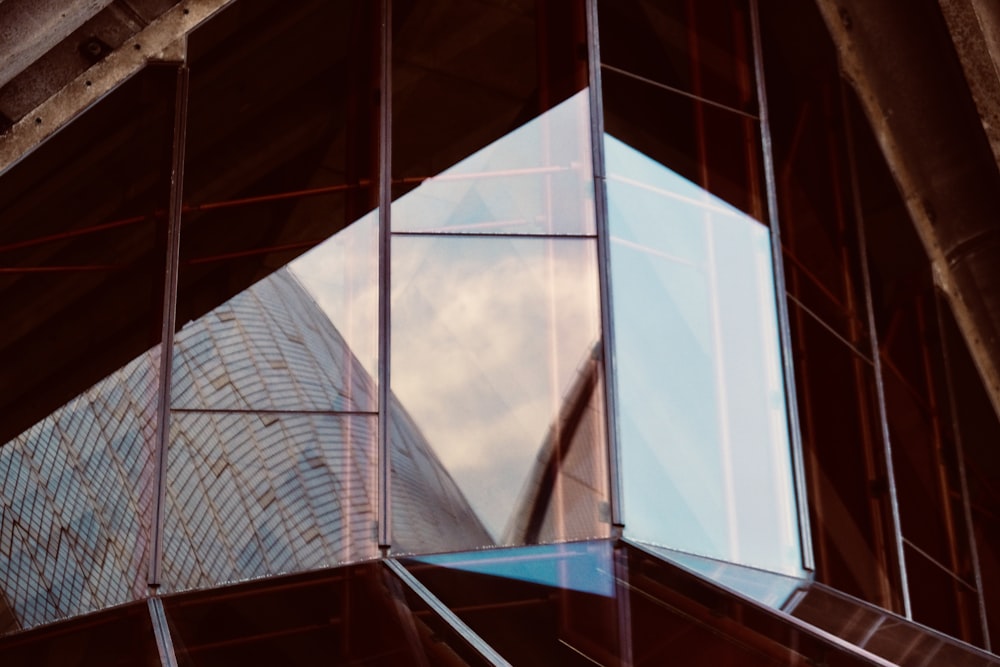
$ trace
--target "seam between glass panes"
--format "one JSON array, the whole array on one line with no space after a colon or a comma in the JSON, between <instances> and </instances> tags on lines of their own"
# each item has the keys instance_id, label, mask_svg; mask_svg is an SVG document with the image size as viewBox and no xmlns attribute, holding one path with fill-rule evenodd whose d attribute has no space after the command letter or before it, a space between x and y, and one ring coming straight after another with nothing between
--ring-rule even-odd
<instances>
[{"instance_id":1,"label":"seam between glass panes","mask_svg":"<svg viewBox=\"0 0 1000 667\"><path fill-rule=\"evenodd\" d=\"M610 521L614 531L620 534L624 524L617 400L617 376L615 366L614 346L613 305L610 281L610 260L606 171L603 139L604 133L604 120L597 0L586 0L585 10L586 16L591 144L594 191L599 299L605 400L606 438L609 483Z\"/></svg>"},{"instance_id":2,"label":"seam between glass panes","mask_svg":"<svg viewBox=\"0 0 1000 667\"><path fill-rule=\"evenodd\" d=\"M150 539L148 583L151 588L160 587L163 533L166 496L166 474L170 421L170 397L179 265L184 166L189 76L186 60L177 66L174 105L167 248L160 344L160 373L157 397L157 426L154 445L153 472L154 493L150 521Z\"/></svg>"},{"instance_id":3,"label":"seam between glass panes","mask_svg":"<svg viewBox=\"0 0 1000 667\"><path fill-rule=\"evenodd\" d=\"M759 116L748 112L710 99L676 87L668 85L626 70L607 64L601 63L600 69L605 69L609 71L669 92L674 93L692 100L730 112L754 120L760 120Z\"/></svg>"},{"instance_id":4,"label":"seam between glass panes","mask_svg":"<svg viewBox=\"0 0 1000 667\"><path fill-rule=\"evenodd\" d=\"M776 188L776 181L764 73L762 42L757 0L750 0L749 6L754 64L754 75L758 100L759 124L769 222L776 308L777 312L784 380L789 440L791 444L792 468L797 508L802 566L811 573L815 568L808 508L803 447L797 403L789 316L784 273Z\"/></svg>"},{"instance_id":5,"label":"seam between glass panes","mask_svg":"<svg viewBox=\"0 0 1000 667\"><path fill-rule=\"evenodd\" d=\"M378 273L379 277L378 314L379 359L378 364L378 419L377 486L378 490L377 529L378 545L384 556L388 554L392 542L391 509L390 449L388 444L390 381L390 300L391 276L390 272L392 183L391 179L392 135L392 61L391 0L381 0L380 37L379 158Z\"/></svg>"}]
</instances>

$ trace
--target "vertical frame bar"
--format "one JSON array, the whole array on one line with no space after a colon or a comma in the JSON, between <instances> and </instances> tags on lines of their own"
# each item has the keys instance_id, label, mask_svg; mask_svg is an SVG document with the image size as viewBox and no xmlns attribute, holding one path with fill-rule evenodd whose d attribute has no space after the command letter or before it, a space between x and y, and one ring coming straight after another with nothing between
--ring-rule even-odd
<instances>
[{"instance_id":1,"label":"vertical frame bar","mask_svg":"<svg viewBox=\"0 0 1000 667\"><path fill-rule=\"evenodd\" d=\"M175 330L182 208L189 74L186 60L177 67L168 221L167 259L165 276L161 336L160 370L157 403L157 424L154 447L154 495L152 516L150 524L151 542L149 558L148 583L151 588L159 588L161 581L162 539L166 498L166 473L170 423L170 396L172 369L172 353Z\"/></svg>"},{"instance_id":2,"label":"vertical frame bar","mask_svg":"<svg viewBox=\"0 0 1000 667\"><path fill-rule=\"evenodd\" d=\"M815 570L805 473L805 467L792 354L792 342L786 290L775 174L764 71L762 40L757 0L750 0L749 6L756 89L758 101L761 143L764 171L777 313L786 398L787 419L792 453L792 471L795 490L803 568L811 572Z\"/></svg>"},{"instance_id":3,"label":"vertical frame bar","mask_svg":"<svg viewBox=\"0 0 1000 667\"><path fill-rule=\"evenodd\" d=\"M585 0L591 139L597 245L602 338L602 350L608 445L608 460L610 503L610 515L613 537L620 537L624 526L620 442L618 425L617 390L617 374L615 368L615 354L612 298L610 280L610 240L604 147L604 119L600 56L597 0Z\"/></svg>"},{"instance_id":4,"label":"vertical frame bar","mask_svg":"<svg viewBox=\"0 0 1000 667\"><path fill-rule=\"evenodd\" d=\"M504 658L488 643L484 640L463 621L446 605L442 602L400 563L390 558L383 561L387 569L404 585L415 594L435 613L488 662L497 667L509 667L510 663Z\"/></svg>"},{"instance_id":5,"label":"vertical frame bar","mask_svg":"<svg viewBox=\"0 0 1000 667\"><path fill-rule=\"evenodd\" d=\"M379 296L378 301L379 361L378 451L378 546L385 556L391 547L391 475L389 437L390 356L391 238L392 171L391 154L392 104L391 74L392 70L392 35L391 0L381 0L381 27L379 119L379 218L378 223L379 245Z\"/></svg>"},{"instance_id":6,"label":"vertical frame bar","mask_svg":"<svg viewBox=\"0 0 1000 667\"><path fill-rule=\"evenodd\" d=\"M957 414L957 401L954 390L954 382L949 351L949 336L946 330L942 313L943 308L949 307L947 299L942 298L942 290L937 283L938 273L934 272L935 284L934 299L939 337L942 342L942 352L946 389L958 468L963 516L965 522L978 604L981 627L983 635L983 647L988 651L992 651L989 625L984 595L981 569L969 496L962 435Z\"/></svg>"},{"instance_id":7,"label":"vertical frame bar","mask_svg":"<svg viewBox=\"0 0 1000 667\"><path fill-rule=\"evenodd\" d=\"M150 615L161 666L166 667L178 667L177 661L170 632L161 598L154 596L147 599L147 604Z\"/></svg>"},{"instance_id":8,"label":"vertical frame bar","mask_svg":"<svg viewBox=\"0 0 1000 667\"><path fill-rule=\"evenodd\" d=\"M910 598L897 490L885 398L885 391L878 333L875 319L864 222L857 172L852 121L847 104L847 99L843 92L844 83L841 79L841 99L845 130L852 202L857 227L858 245L865 300L865 307L871 345L871 353L875 377L876 393L883 445L894 539L896 543L896 553L903 615L912 621L912 607Z\"/></svg>"}]
</instances>

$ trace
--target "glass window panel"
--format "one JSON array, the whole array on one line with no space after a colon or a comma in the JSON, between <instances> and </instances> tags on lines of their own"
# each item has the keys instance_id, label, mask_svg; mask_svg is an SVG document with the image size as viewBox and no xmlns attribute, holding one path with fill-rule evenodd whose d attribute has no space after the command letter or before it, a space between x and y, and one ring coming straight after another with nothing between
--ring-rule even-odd
<instances>
[{"instance_id":1,"label":"glass window panel","mask_svg":"<svg viewBox=\"0 0 1000 667\"><path fill-rule=\"evenodd\" d=\"M600 336L599 327L595 247L592 240L527 238L407 237L393 238L392 315L392 383L397 405L390 406L391 438L426 442L437 465L423 469L393 454L394 548L400 551L439 551L492 544L599 536L607 533L607 479L600 368L594 352ZM472 519L465 538L436 544L411 523L413 499L404 501L398 495L403 489L414 498L455 483L465 507L455 511Z\"/></svg>"},{"instance_id":2,"label":"glass window panel","mask_svg":"<svg viewBox=\"0 0 1000 667\"><path fill-rule=\"evenodd\" d=\"M602 0L598 5L602 63L676 89L754 114L756 105L749 9L745 0L702 0L698 2L641 0Z\"/></svg>"},{"instance_id":3,"label":"glass window panel","mask_svg":"<svg viewBox=\"0 0 1000 667\"><path fill-rule=\"evenodd\" d=\"M874 372L872 365L861 357L818 320L790 300L789 309L800 420L818 579L859 598L888 607L895 605L890 583L895 565L888 546L894 544Z\"/></svg>"},{"instance_id":4,"label":"glass window panel","mask_svg":"<svg viewBox=\"0 0 1000 667\"><path fill-rule=\"evenodd\" d=\"M200 588L262 576L298 571L371 558L377 554L375 540L375 417L280 413L174 412L172 416L163 563L163 590L172 591Z\"/></svg>"},{"instance_id":5,"label":"glass window panel","mask_svg":"<svg viewBox=\"0 0 1000 667\"><path fill-rule=\"evenodd\" d=\"M393 231L411 231L491 234L506 233L531 234L595 234L590 140L589 98L583 90L423 183L420 187L395 202L393 209Z\"/></svg>"},{"instance_id":6,"label":"glass window panel","mask_svg":"<svg viewBox=\"0 0 1000 667\"><path fill-rule=\"evenodd\" d=\"M16 628L30 627L133 600L145 595L149 548L148 520L151 513L153 444L159 356L156 349L131 362L0 448L0 587L11 625Z\"/></svg>"},{"instance_id":7,"label":"glass window panel","mask_svg":"<svg viewBox=\"0 0 1000 667\"><path fill-rule=\"evenodd\" d=\"M171 399L174 409L373 411L377 406L377 291L378 287L377 216L373 212L293 262L289 269L281 269L182 328L175 337Z\"/></svg>"},{"instance_id":8,"label":"glass window panel","mask_svg":"<svg viewBox=\"0 0 1000 667\"><path fill-rule=\"evenodd\" d=\"M814 6L790 6L772 15L762 14L763 47L768 85L768 105L787 286L790 293L843 337L870 351L855 206L856 191L852 182L850 150L858 150L859 146L847 147L848 123L844 113L844 90L834 50L825 38L826 28ZM791 48L790 40L809 40L808 57L800 47ZM792 35L785 25L801 26L799 34ZM781 15L782 25L775 25L775 18Z\"/></svg>"},{"instance_id":9,"label":"glass window panel","mask_svg":"<svg viewBox=\"0 0 1000 667\"><path fill-rule=\"evenodd\" d=\"M626 665L630 664L797 665L820 659L830 666L871 664L850 651L791 624L777 612L733 595L696 575L635 548L606 542L583 542L403 559L405 565L420 582L513 665Z\"/></svg>"},{"instance_id":10,"label":"glass window panel","mask_svg":"<svg viewBox=\"0 0 1000 667\"><path fill-rule=\"evenodd\" d=\"M130 667L138 665L157 667L161 666L147 604L143 601L98 614L0 639L0 655L6 665L31 665L35 667Z\"/></svg>"},{"instance_id":11,"label":"glass window panel","mask_svg":"<svg viewBox=\"0 0 1000 667\"><path fill-rule=\"evenodd\" d=\"M961 638L975 645L982 645L982 631L977 592L973 586L945 568L942 563L934 563L926 554L919 551L910 544L906 544L904 551L907 563L907 575L911 585L911 601L914 620L953 637Z\"/></svg>"},{"instance_id":12,"label":"glass window panel","mask_svg":"<svg viewBox=\"0 0 1000 667\"><path fill-rule=\"evenodd\" d=\"M917 390L900 376L886 368L884 375L884 386L887 415L893 447L894 470L900 507L901 530L904 537L946 567L958 569L960 565L955 560L965 555L964 543L956 543L954 532L962 527L954 525L954 516L949 513L951 503L940 453L941 424L936 422Z\"/></svg>"},{"instance_id":13,"label":"glass window panel","mask_svg":"<svg viewBox=\"0 0 1000 667\"><path fill-rule=\"evenodd\" d=\"M630 146L610 136L606 140L614 313L627 534L632 537L699 554L794 574L800 571L801 559L794 499L768 229Z\"/></svg>"},{"instance_id":14,"label":"glass window panel","mask_svg":"<svg viewBox=\"0 0 1000 667\"><path fill-rule=\"evenodd\" d=\"M602 73L604 119L606 133L644 154L717 197L760 221L766 220L763 174L759 141L759 126L755 119L650 84L627 75L605 69ZM609 164L607 174L614 173Z\"/></svg>"},{"instance_id":15,"label":"glass window panel","mask_svg":"<svg viewBox=\"0 0 1000 667\"><path fill-rule=\"evenodd\" d=\"M780 609L796 590L809 584L807 579L781 575L766 571L737 565L727 562L686 553L654 545L642 544L643 548L670 561L697 573L728 588L770 607Z\"/></svg>"},{"instance_id":16,"label":"glass window panel","mask_svg":"<svg viewBox=\"0 0 1000 667\"><path fill-rule=\"evenodd\" d=\"M186 385L175 387L177 407L222 409L287 409L292 402L298 409L373 410L372 378L376 329L372 291L376 285L375 162L377 151L377 67L378 21L375 4L358 0L332 3L312 0L290 7L273 0L243 5L234 4L197 29L190 39L191 71L184 214L177 307L179 324L194 321L327 239L338 237L303 261L310 297L298 297L292 310L267 303L247 307L271 309L255 324L273 329L283 348L251 348L254 355L244 355L242 375L229 367L233 388L224 390ZM345 378L331 388L297 385L295 392L255 391L248 383L253 364L263 365L267 376L275 381L285 365L284 384L293 385L301 363L335 367ZM343 340L326 352L318 349L314 327L325 331L329 325L314 303L308 316L301 312L312 299L330 310ZM354 366L367 370L363 379L350 375ZM241 336L229 331L229 341L238 348ZM357 345L360 365L347 347ZM240 325L218 321L220 330ZM243 329L242 338L253 337L256 331Z\"/></svg>"},{"instance_id":17,"label":"glass window panel","mask_svg":"<svg viewBox=\"0 0 1000 667\"><path fill-rule=\"evenodd\" d=\"M884 659L905 667L922 667L929 664L945 664L960 667L986 667L1000 664L995 657L922 625L861 601L821 584L815 583L784 608L786 612L818 628L848 641Z\"/></svg>"},{"instance_id":18,"label":"glass window panel","mask_svg":"<svg viewBox=\"0 0 1000 667\"><path fill-rule=\"evenodd\" d=\"M566 166L565 157L580 155L574 160L586 160L587 144L577 139L577 121L586 118L576 113L573 123L555 128L548 121L529 122L587 87L587 74L584 3L579 0L530 0L514 3L499 3L486 0L418 0L393 6L393 51L392 73L394 198L400 197L427 178L438 175L474 153L521 128L526 128L513 138L462 167L466 173L478 171L477 160L490 158L481 164L487 168L510 161L503 154L534 135L544 140L539 148L514 159L516 166ZM521 215L539 207L536 186L515 178L483 178L471 184L470 197L502 188L517 198ZM558 232L561 225L577 229L587 220L553 217L540 223ZM577 188L581 180L569 171L566 179L549 179L559 190ZM434 195L458 196L459 189L438 185ZM494 209L493 213L506 215L508 210ZM504 222L503 216L488 222ZM543 204L542 213L550 216Z\"/></svg>"},{"instance_id":19,"label":"glass window panel","mask_svg":"<svg viewBox=\"0 0 1000 667\"><path fill-rule=\"evenodd\" d=\"M3 175L0 197L0 307L5 324L0 334L0 442L7 441L156 344L160 335L170 161L176 68L151 66L131 79Z\"/></svg>"},{"instance_id":20,"label":"glass window panel","mask_svg":"<svg viewBox=\"0 0 1000 667\"><path fill-rule=\"evenodd\" d=\"M408 595L394 575L376 562L303 575L277 578L214 590L166 597L164 603L180 666L265 664L299 666L341 664L372 666L485 664L446 624L415 597Z\"/></svg>"},{"instance_id":21,"label":"glass window panel","mask_svg":"<svg viewBox=\"0 0 1000 667\"><path fill-rule=\"evenodd\" d=\"M501 549L403 560L417 579L508 661L516 665L572 665L619 664L618 614L611 542L591 542L513 549Z\"/></svg>"},{"instance_id":22,"label":"glass window panel","mask_svg":"<svg viewBox=\"0 0 1000 667\"><path fill-rule=\"evenodd\" d=\"M145 594L152 490L152 452L155 429L166 230L176 68L163 66L144 69L3 175L0 203L0 307L5 324L0 335L0 595L0 624L9 629L25 628L131 601Z\"/></svg>"}]
</instances>

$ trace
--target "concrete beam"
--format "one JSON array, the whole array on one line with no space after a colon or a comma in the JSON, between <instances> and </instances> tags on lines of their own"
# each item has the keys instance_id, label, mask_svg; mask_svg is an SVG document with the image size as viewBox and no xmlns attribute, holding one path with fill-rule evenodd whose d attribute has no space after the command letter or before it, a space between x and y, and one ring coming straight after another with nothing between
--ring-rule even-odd
<instances>
[{"instance_id":1,"label":"concrete beam","mask_svg":"<svg viewBox=\"0 0 1000 667\"><path fill-rule=\"evenodd\" d=\"M816 0L838 51L841 69L856 91L929 258L937 282L949 302L996 411L1000 415L1000 226L1000 172L952 42L954 38L935 5L887 0ZM983 81L984 87L992 87L995 82Z\"/></svg>"},{"instance_id":2,"label":"concrete beam","mask_svg":"<svg viewBox=\"0 0 1000 667\"><path fill-rule=\"evenodd\" d=\"M235 0L184 0L173 7L102 60L86 70L16 123L0 139L0 175L16 164L59 130L122 83L153 61L179 61L185 58L186 37L193 30Z\"/></svg>"},{"instance_id":3,"label":"concrete beam","mask_svg":"<svg viewBox=\"0 0 1000 667\"><path fill-rule=\"evenodd\" d=\"M109 5L114 0L4 0L0 5L0 42L3 46L3 57L0 61L0 87L4 86L52 48Z\"/></svg>"}]
</instances>

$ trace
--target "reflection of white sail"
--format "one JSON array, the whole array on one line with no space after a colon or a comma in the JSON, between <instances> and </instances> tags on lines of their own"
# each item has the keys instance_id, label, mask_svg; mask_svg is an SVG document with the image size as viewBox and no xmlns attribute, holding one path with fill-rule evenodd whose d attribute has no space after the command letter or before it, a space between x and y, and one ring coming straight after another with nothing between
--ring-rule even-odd
<instances>
[{"instance_id":1,"label":"reflection of white sail","mask_svg":"<svg viewBox=\"0 0 1000 667\"><path fill-rule=\"evenodd\" d=\"M174 590L330 565L375 556L375 416L368 414L338 414L333 411L369 403L375 387L338 333L299 284L282 269L179 332L175 357L175 389L184 409L174 412L171 437L163 585ZM145 529L151 495L151 439L156 353L139 357L2 448L0 460L0 630L27 627L126 601L144 593L148 549ZM395 532L417 545L450 544L477 546L490 542L485 530L405 412L397 405L392 425Z\"/></svg>"},{"instance_id":2,"label":"reflection of white sail","mask_svg":"<svg viewBox=\"0 0 1000 667\"><path fill-rule=\"evenodd\" d=\"M601 344L598 340L580 366L575 380L564 398L559 414L550 427L503 537L504 544L530 544L556 541L570 537L575 538L595 532L593 527L600 526L602 534L588 535L602 538L610 521L607 499L607 456L602 383Z\"/></svg>"}]
</instances>

